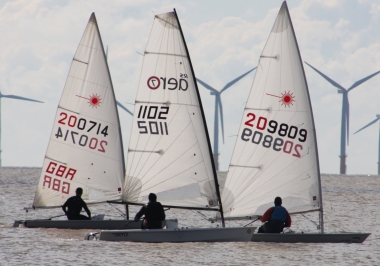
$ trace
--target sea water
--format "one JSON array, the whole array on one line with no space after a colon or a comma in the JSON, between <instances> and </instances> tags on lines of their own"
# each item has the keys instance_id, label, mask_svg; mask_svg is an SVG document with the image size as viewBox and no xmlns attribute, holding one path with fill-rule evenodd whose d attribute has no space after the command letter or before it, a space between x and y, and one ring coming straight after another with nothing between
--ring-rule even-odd
<instances>
[{"instance_id":1,"label":"sea water","mask_svg":"<svg viewBox=\"0 0 380 266\"><path fill-rule=\"evenodd\" d=\"M369 238L362 244L311 244L297 243L293 244L273 243L143 243L84 241L84 236L91 230L43 229L16 228L12 227L14 220L44 218L62 215L62 209L50 209L25 212L24 208L32 204L41 168L1 167L0 172L0 265L145 265L380 265L380 176L322 175L322 184L324 208L325 232L371 232ZM166 213L167 218L178 218L180 227L217 227L221 224L208 222L207 218L213 217L214 213L170 209ZM291 229L295 231L319 232L314 222L318 222L318 214L312 213L303 215L293 215ZM118 205L101 204L89 206L93 215L106 213L105 219L122 219L124 209ZM227 226L245 226L249 221L227 222ZM131 206L129 214L133 217L139 208ZM219 173L220 182L223 183L225 174ZM257 221L252 226L260 226L261 222ZM57 219L64 219L63 215Z\"/></svg>"}]
</instances>

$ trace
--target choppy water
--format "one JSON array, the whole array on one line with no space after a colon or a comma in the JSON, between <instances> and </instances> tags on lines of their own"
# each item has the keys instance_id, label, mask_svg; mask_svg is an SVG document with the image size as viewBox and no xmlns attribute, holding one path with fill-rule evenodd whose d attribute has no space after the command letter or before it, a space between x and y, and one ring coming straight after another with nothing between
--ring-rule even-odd
<instances>
[{"instance_id":1,"label":"choppy water","mask_svg":"<svg viewBox=\"0 0 380 266\"><path fill-rule=\"evenodd\" d=\"M307 244L243 243L191 243L169 244L108 242L84 241L84 235L90 230L32 229L11 227L15 219L45 218L63 214L59 209L37 211L31 211L26 215L23 207L31 205L40 172L40 168L12 168L2 167L0 171L0 265L380 265L380 176L353 176L323 175L322 180L326 232L369 232L373 233L363 244ZM166 213L167 218L179 218L179 226L209 227L211 225L200 215L194 211L171 210ZM317 231L314 224L302 216L292 216L292 230L297 231ZM89 206L93 214L107 213L109 218L120 218L120 213L114 205ZM315 221L319 220L316 214L308 214L307 217ZM233 222L226 225L245 225L245 222ZM136 214L137 208L131 208L131 215ZM203 212L206 216L211 217L211 213ZM262 223L254 222L257 226Z\"/></svg>"}]
</instances>

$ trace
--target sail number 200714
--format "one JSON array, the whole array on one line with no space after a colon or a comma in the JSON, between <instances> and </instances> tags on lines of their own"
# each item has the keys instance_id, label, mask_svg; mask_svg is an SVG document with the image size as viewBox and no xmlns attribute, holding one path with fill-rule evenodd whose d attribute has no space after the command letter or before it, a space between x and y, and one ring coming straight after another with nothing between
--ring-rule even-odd
<instances>
[{"instance_id":1,"label":"sail number 200714","mask_svg":"<svg viewBox=\"0 0 380 266\"><path fill-rule=\"evenodd\" d=\"M106 152L107 141L100 139L108 135L108 126L102 126L102 124L95 121L84 119L86 118L79 118L75 115L69 115L64 112L59 113L60 118L58 121L59 127L58 127L55 135L56 139L60 139L71 144L76 145L96 151L104 153ZM91 135L97 134L95 135L99 137L89 137L86 133L93 134Z\"/></svg>"},{"instance_id":2,"label":"sail number 200714","mask_svg":"<svg viewBox=\"0 0 380 266\"><path fill-rule=\"evenodd\" d=\"M274 150L279 152L282 151L287 154L290 154L296 157L300 158L303 147L298 141L302 143L306 141L307 137L307 129L299 129L298 127L284 123L279 123L274 120L269 120L265 117L260 116L257 120L255 113L248 113L247 116L248 119L243 124L248 127L243 129L241 136L242 140L247 142L250 141L255 144L260 145L266 148L271 148ZM265 131L269 133L270 134L265 134ZM256 128L255 132L252 128Z\"/></svg>"}]
</instances>

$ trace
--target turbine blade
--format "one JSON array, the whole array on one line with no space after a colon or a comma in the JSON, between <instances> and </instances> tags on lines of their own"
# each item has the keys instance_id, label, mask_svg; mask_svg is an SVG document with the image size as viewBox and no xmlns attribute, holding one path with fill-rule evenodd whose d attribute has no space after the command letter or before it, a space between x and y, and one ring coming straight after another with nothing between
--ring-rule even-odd
<instances>
[{"instance_id":1,"label":"turbine blade","mask_svg":"<svg viewBox=\"0 0 380 266\"><path fill-rule=\"evenodd\" d=\"M117 105L127 112L131 115L133 116L133 113L130 111L118 101L116 100Z\"/></svg>"},{"instance_id":2,"label":"turbine blade","mask_svg":"<svg viewBox=\"0 0 380 266\"><path fill-rule=\"evenodd\" d=\"M197 81L207 89L217 93L219 93L216 89L212 88L212 87L201 80L197 78L196 79Z\"/></svg>"},{"instance_id":3,"label":"turbine blade","mask_svg":"<svg viewBox=\"0 0 380 266\"><path fill-rule=\"evenodd\" d=\"M377 72L376 72L356 82L349 88L348 87L348 91L349 91L360 85L366 81L370 79L376 75L380 73L380 71L379 71Z\"/></svg>"},{"instance_id":4,"label":"turbine blade","mask_svg":"<svg viewBox=\"0 0 380 266\"><path fill-rule=\"evenodd\" d=\"M370 126L375 123L380 119L380 117L377 117L376 119L371 122L355 132L354 134L355 134Z\"/></svg>"},{"instance_id":5,"label":"turbine blade","mask_svg":"<svg viewBox=\"0 0 380 266\"><path fill-rule=\"evenodd\" d=\"M304 63L306 64L314 70L324 78L331 84L339 89L343 91L346 91L345 87L344 89L343 87L321 72L306 62Z\"/></svg>"},{"instance_id":6,"label":"turbine blade","mask_svg":"<svg viewBox=\"0 0 380 266\"><path fill-rule=\"evenodd\" d=\"M6 95L2 94L1 97L15 99L30 101L35 102L44 103L41 101L35 100L28 98L18 96L12 95Z\"/></svg>"},{"instance_id":7,"label":"turbine blade","mask_svg":"<svg viewBox=\"0 0 380 266\"><path fill-rule=\"evenodd\" d=\"M220 95L220 93L217 98L218 98L218 100L220 115L221 125L222 133L223 145L224 143L224 126L223 111L222 103Z\"/></svg>"},{"instance_id":8,"label":"turbine blade","mask_svg":"<svg viewBox=\"0 0 380 266\"><path fill-rule=\"evenodd\" d=\"M220 92L221 93L225 90L232 86L234 84L241 79L257 68L258 67L256 67L252 69L240 76L226 84Z\"/></svg>"}]
</instances>

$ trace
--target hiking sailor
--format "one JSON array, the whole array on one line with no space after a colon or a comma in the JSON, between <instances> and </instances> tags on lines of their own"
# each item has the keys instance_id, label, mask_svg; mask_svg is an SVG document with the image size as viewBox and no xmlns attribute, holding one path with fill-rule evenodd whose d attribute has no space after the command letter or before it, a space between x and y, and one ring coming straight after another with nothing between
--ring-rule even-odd
<instances>
[{"instance_id":1,"label":"hiking sailor","mask_svg":"<svg viewBox=\"0 0 380 266\"><path fill-rule=\"evenodd\" d=\"M288 212L285 208L280 205L282 205L282 201L281 197L276 197L274 201L275 206L268 209L260 219L261 222L266 222L259 228L258 233L280 233L283 231L284 227L290 227L291 225L291 218Z\"/></svg>"},{"instance_id":2,"label":"hiking sailor","mask_svg":"<svg viewBox=\"0 0 380 266\"><path fill-rule=\"evenodd\" d=\"M91 213L86 204L81 197L83 193L83 189L79 186L76 190L76 196L71 197L66 201L64 205L62 205L62 208L68 219L69 220L91 220ZM80 213L83 207L84 211L85 210L88 216L82 215ZM68 208L68 210L65 209Z\"/></svg>"},{"instance_id":3,"label":"hiking sailor","mask_svg":"<svg viewBox=\"0 0 380 266\"><path fill-rule=\"evenodd\" d=\"M162 223L165 219L165 213L163 207L160 202L157 202L157 197L154 193L150 193L148 197L149 201L147 205L146 206L144 205L136 215L134 220L137 222L144 214L146 216L143 220L141 227L143 229L161 229L162 227Z\"/></svg>"}]
</instances>

